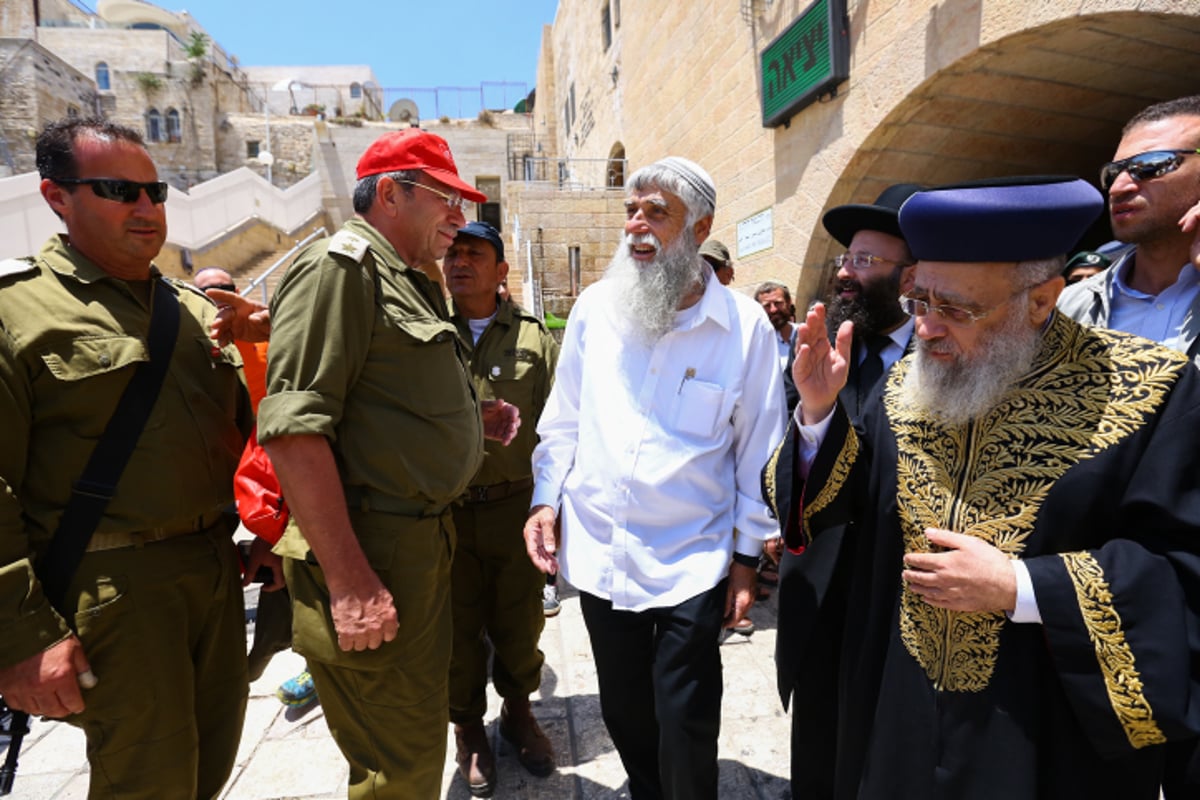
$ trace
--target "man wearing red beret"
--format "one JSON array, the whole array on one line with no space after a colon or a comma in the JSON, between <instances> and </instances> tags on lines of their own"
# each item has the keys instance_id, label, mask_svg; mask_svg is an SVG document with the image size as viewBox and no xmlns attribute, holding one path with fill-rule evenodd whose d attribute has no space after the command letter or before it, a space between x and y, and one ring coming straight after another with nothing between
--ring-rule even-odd
<instances>
[{"instance_id":1,"label":"man wearing red beret","mask_svg":"<svg viewBox=\"0 0 1200 800\"><path fill-rule=\"evenodd\" d=\"M353 203L357 215L332 237L301 251L272 298L268 393L259 407L258 436L273 461L295 520L278 546L294 605L294 649L306 657L333 736L349 762L350 798L429 798L439 794L445 751L451 638L449 581L454 535L450 505L465 489L482 461L484 434L508 443L520 424L515 408L501 401L477 404L466 355L439 290L418 268L441 259L465 222L464 205L486 198L459 178L449 147L442 138L416 128L385 134L359 159Z\"/></svg>"}]
</instances>

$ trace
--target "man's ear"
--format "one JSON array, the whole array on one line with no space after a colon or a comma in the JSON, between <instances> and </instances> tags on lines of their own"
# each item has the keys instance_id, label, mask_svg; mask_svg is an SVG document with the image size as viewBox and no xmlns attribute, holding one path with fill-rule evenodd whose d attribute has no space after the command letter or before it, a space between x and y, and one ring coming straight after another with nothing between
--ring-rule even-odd
<instances>
[{"instance_id":1,"label":"man's ear","mask_svg":"<svg viewBox=\"0 0 1200 800\"><path fill-rule=\"evenodd\" d=\"M901 294L909 294L915 283L915 264L911 264L901 268L899 287Z\"/></svg>"},{"instance_id":2,"label":"man's ear","mask_svg":"<svg viewBox=\"0 0 1200 800\"><path fill-rule=\"evenodd\" d=\"M713 219L712 214L702 218L695 223L693 227L693 231L695 238L696 246L700 245L710 236Z\"/></svg>"},{"instance_id":3,"label":"man's ear","mask_svg":"<svg viewBox=\"0 0 1200 800\"><path fill-rule=\"evenodd\" d=\"M382 209L392 216L396 215L404 193L402 188L397 182L387 175L383 175L378 180L376 186L376 195Z\"/></svg>"},{"instance_id":4,"label":"man's ear","mask_svg":"<svg viewBox=\"0 0 1200 800\"><path fill-rule=\"evenodd\" d=\"M504 282L509 272L509 264L505 261L500 261L497 265L497 274L498 282Z\"/></svg>"},{"instance_id":5,"label":"man's ear","mask_svg":"<svg viewBox=\"0 0 1200 800\"><path fill-rule=\"evenodd\" d=\"M1029 301L1030 319L1033 325L1040 327L1053 310L1057 300L1065 285L1065 280L1060 274L1030 289L1029 294Z\"/></svg>"},{"instance_id":6,"label":"man's ear","mask_svg":"<svg viewBox=\"0 0 1200 800\"><path fill-rule=\"evenodd\" d=\"M45 200L51 209L59 218L63 218L64 212L68 206L67 197L68 193L63 186L49 179L43 179L39 185L39 190Z\"/></svg>"}]
</instances>

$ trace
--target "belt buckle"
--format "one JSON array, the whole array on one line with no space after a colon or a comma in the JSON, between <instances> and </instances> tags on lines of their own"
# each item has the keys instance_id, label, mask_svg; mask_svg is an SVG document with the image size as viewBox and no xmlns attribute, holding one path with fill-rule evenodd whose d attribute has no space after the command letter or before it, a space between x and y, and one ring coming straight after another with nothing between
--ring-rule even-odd
<instances>
[{"instance_id":1,"label":"belt buckle","mask_svg":"<svg viewBox=\"0 0 1200 800\"><path fill-rule=\"evenodd\" d=\"M472 502L481 503L488 501L488 486L484 485L474 486L469 487L469 497Z\"/></svg>"}]
</instances>

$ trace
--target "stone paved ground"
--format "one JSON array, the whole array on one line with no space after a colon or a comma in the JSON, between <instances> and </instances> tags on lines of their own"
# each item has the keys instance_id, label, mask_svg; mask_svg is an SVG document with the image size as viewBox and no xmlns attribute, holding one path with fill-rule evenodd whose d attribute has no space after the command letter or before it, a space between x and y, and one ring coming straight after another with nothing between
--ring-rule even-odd
<instances>
[{"instance_id":1,"label":"stone paved ground","mask_svg":"<svg viewBox=\"0 0 1200 800\"><path fill-rule=\"evenodd\" d=\"M560 770L545 779L533 778L518 765L513 749L498 734L499 699L492 695L486 722L497 755L499 779L495 797L525 800L611 800L629 797L624 772L601 720L594 668L576 594L565 591L562 614L547 621L541 645L546 657L541 692L535 699L535 712L558 754ZM347 768L331 739L319 704L298 712L284 708L273 696L276 686L302 669L303 660L290 651L277 655L262 678L253 685L236 768L222 800L344 799ZM721 800L781 800L787 797L789 720L780 707L773 676L776 607L773 599L756 605L750 614L759 629L749 638L731 635L722 646L725 675L722 728L719 746ZM24 800L81 800L86 797L87 770L81 733L65 724L37 722L23 749L14 797ZM448 733L448 754L441 798L463 800L471 796L453 764L453 737ZM256 605L256 588L247 594L247 607Z\"/></svg>"}]
</instances>

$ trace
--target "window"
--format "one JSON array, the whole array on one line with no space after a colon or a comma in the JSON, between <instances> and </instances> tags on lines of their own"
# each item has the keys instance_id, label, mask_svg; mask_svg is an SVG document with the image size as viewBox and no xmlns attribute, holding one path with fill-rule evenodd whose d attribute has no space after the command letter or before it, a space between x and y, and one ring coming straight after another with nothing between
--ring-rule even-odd
<instances>
[{"instance_id":1,"label":"window","mask_svg":"<svg viewBox=\"0 0 1200 800\"><path fill-rule=\"evenodd\" d=\"M568 267L570 286L570 295L573 297L579 294L581 290L581 247L576 245L568 248Z\"/></svg>"},{"instance_id":2,"label":"window","mask_svg":"<svg viewBox=\"0 0 1200 800\"><path fill-rule=\"evenodd\" d=\"M350 95L351 99L357 99L361 98L362 94L362 87L359 83L355 82L350 85Z\"/></svg>"},{"instance_id":3,"label":"window","mask_svg":"<svg viewBox=\"0 0 1200 800\"><path fill-rule=\"evenodd\" d=\"M573 82L570 87L568 98L564 102L564 113L565 133L569 135L575 116L575 90Z\"/></svg>"},{"instance_id":4,"label":"window","mask_svg":"<svg viewBox=\"0 0 1200 800\"><path fill-rule=\"evenodd\" d=\"M476 177L476 188L488 198L478 206L478 220L489 223L498 230L502 230L502 218L500 198L501 185L499 177Z\"/></svg>"},{"instance_id":5,"label":"window","mask_svg":"<svg viewBox=\"0 0 1200 800\"><path fill-rule=\"evenodd\" d=\"M146 115L146 137L148 142L158 142L163 140L162 118L157 109L151 108Z\"/></svg>"},{"instance_id":6,"label":"window","mask_svg":"<svg viewBox=\"0 0 1200 800\"><path fill-rule=\"evenodd\" d=\"M106 91L111 89L109 68L106 62L98 62L95 67L95 81L99 90Z\"/></svg>"},{"instance_id":7,"label":"window","mask_svg":"<svg viewBox=\"0 0 1200 800\"><path fill-rule=\"evenodd\" d=\"M608 160L606 185L609 187L620 187L624 186L625 180L625 170L626 162L625 149L622 143L617 143L613 147Z\"/></svg>"},{"instance_id":8,"label":"window","mask_svg":"<svg viewBox=\"0 0 1200 800\"><path fill-rule=\"evenodd\" d=\"M258 158L260 151L260 140L248 140L246 143L246 158L251 159Z\"/></svg>"},{"instance_id":9,"label":"window","mask_svg":"<svg viewBox=\"0 0 1200 800\"><path fill-rule=\"evenodd\" d=\"M167 141L172 142L181 142L182 137L181 132L181 121L179 112L176 109L172 108L166 112L166 129Z\"/></svg>"},{"instance_id":10,"label":"window","mask_svg":"<svg viewBox=\"0 0 1200 800\"><path fill-rule=\"evenodd\" d=\"M612 25L611 10L607 0L604 0L604 4L602 10L602 30L603 48L606 52L610 47L612 43Z\"/></svg>"}]
</instances>

